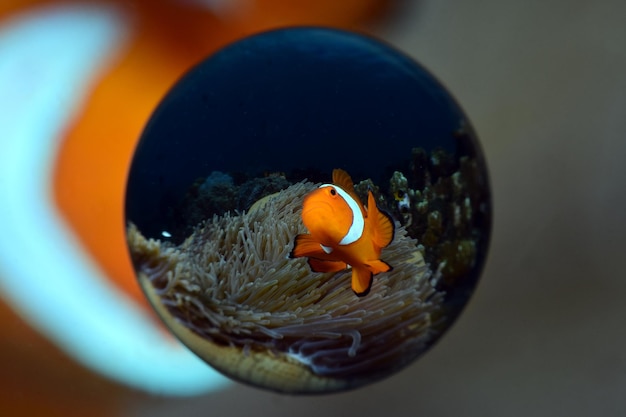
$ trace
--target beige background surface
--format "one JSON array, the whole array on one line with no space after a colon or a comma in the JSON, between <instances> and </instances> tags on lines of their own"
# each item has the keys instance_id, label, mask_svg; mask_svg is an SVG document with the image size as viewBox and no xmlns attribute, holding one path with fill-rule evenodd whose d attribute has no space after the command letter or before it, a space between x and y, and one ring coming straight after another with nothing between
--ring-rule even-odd
<instances>
[{"instance_id":1,"label":"beige background surface","mask_svg":"<svg viewBox=\"0 0 626 417\"><path fill-rule=\"evenodd\" d=\"M145 416L194 415L201 416L459 416L617 416L626 414L626 240L626 164L626 2L605 0L596 2L556 1L433 1L403 2L396 16L377 30L381 36L418 59L449 87L473 121L487 154L493 187L495 214L492 248L482 282L463 316L437 346L405 371L381 383L349 393L318 397L286 397L239 385L215 395L186 400L155 400L150 408L134 411Z\"/></svg>"}]
</instances>

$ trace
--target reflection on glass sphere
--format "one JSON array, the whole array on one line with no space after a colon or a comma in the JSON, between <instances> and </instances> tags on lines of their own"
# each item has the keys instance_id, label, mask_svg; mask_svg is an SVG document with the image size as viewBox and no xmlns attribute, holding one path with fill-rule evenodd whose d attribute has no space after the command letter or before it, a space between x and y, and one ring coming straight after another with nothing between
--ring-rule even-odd
<instances>
[{"instance_id":1,"label":"reflection on glass sphere","mask_svg":"<svg viewBox=\"0 0 626 417\"><path fill-rule=\"evenodd\" d=\"M220 371L240 381L281 392L320 393L355 388L389 376L423 354L451 326L472 293L484 264L490 233L491 212L489 187L484 158L469 121L449 93L417 63L376 40L347 32L314 28L295 28L268 32L236 42L197 65L175 85L154 113L137 147L128 181L126 210L128 243L140 283L164 322L191 350Z\"/></svg>"}]
</instances>

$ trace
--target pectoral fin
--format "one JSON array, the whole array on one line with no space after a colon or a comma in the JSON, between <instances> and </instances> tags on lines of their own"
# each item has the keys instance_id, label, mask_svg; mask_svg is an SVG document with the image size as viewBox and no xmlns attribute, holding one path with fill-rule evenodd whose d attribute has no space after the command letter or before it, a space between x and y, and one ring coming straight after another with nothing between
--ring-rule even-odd
<instances>
[{"instance_id":1,"label":"pectoral fin","mask_svg":"<svg viewBox=\"0 0 626 417\"><path fill-rule=\"evenodd\" d=\"M309 258L308 263L310 267L313 272L335 272L344 270L349 266L345 262L337 261L323 260L315 258Z\"/></svg>"},{"instance_id":2,"label":"pectoral fin","mask_svg":"<svg viewBox=\"0 0 626 417\"><path fill-rule=\"evenodd\" d=\"M315 241L309 234L300 234L295 237L293 250L291 251L289 256L290 258L309 257L314 257L322 259L326 258L328 256L322 248L319 242Z\"/></svg>"},{"instance_id":3,"label":"pectoral fin","mask_svg":"<svg viewBox=\"0 0 626 417\"><path fill-rule=\"evenodd\" d=\"M385 262L381 260L371 260L373 261L368 261L365 265L368 271L369 271L374 274L377 274L383 272L387 272L393 269L392 268L391 266Z\"/></svg>"}]
</instances>

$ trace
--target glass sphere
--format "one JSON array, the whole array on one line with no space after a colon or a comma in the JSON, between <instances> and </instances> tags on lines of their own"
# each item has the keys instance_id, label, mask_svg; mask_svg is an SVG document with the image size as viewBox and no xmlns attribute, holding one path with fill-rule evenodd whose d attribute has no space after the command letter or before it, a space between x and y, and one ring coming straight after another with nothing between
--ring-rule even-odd
<instances>
[{"instance_id":1,"label":"glass sphere","mask_svg":"<svg viewBox=\"0 0 626 417\"><path fill-rule=\"evenodd\" d=\"M477 283L488 249L491 219L490 191L484 158L469 120L447 90L419 64L380 41L349 32L317 28L293 28L266 32L235 42L195 66L171 89L151 117L138 144L128 178L126 208L128 245L140 284L163 321L180 340L210 365L238 381L281 392L322 393L355 388L385 378L412 362L442 336L462 310Z\"/></svg>"}]
</instances>

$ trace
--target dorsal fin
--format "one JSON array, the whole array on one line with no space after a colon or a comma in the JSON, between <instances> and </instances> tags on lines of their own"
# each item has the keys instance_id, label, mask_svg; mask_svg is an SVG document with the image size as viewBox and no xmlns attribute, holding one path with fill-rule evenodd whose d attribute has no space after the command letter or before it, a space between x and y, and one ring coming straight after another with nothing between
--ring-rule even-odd
<instances>
[{"instance_id":1,"label":"dorsal fin","mask_svg":"<svg viewBox=\"0 0 626 417\"><path fill-rule=\"evenodd\" d=\"M332 175L332 182L337 185L338 185L348 193L354 193L354 187L353 182L349 174L345 171L338 168L333 170Z\"/></svg>"},{"instance_id":2,"label":"dorsal fin","mask_svg":"<svg viewBox=\"0 0 626 417\"><path fill-rule=\"evenodd\" d=\"M388 246L391 242L393 240L395 228L393 220L390 215L382 211L378 210L373 194L370 190L368 193L368 211L369 215L367 220L371 222L372 238L374 243L380 248Z\"/></svg>"},{"instance_id":3,"label":"dorsal fin","mask_svg":"<svg viewBox=\"0 0 626 417\"><path fill-rule=\"evenodd\" d=\"M358 203L362 213L365 218L367 214L364 208L362 203L355 191L353 182L351 176L347 172L342 169L337 168L333 170L332 177L332 182L341 187L345 191Z\"/></svg>"}]
</instances>

